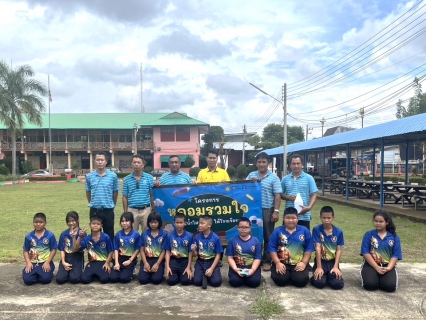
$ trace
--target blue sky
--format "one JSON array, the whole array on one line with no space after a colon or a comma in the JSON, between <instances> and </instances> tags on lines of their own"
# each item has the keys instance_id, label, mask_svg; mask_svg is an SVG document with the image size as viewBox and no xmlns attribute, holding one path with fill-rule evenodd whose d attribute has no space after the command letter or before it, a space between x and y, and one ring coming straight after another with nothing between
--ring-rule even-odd
<instances>
[{"instance_id":1,"label":"blue sky","mask_svg":"<svg viewBox=\"0 0 426 320\"><path fill-rule=\"evenodd\" d=\"M288 97L300 91L304 93L313 89L313 81L306 82L304 88L295 82L309 76L342 57L382 29L414 5L417 1L340 1L328 0L304 2L290 0L282 1L220 1L128 0L56 1L52 0L8 1L0 0L0 58L15 65L28 63L33 66L39 79L45 82L50 74L53 99L52 112L141 112L139 64L143 63L144 79L143 104L147 112L183 112L199 120L224 127L226 132L240 132L244 124L252 131L259 131L269 122L282 123L282 108L250 86L250 81L273 95L280 94L282 83L288 83ZM321 136L320 119L326 119L325 128L336 125L360 126L362 121L354 116L362 106L372 109L363 122L367 126L395 119L395 101L412 96L411 92L396 96L388 102L389 108L375 109L373 103L412 80L415 74L408 72L425 61L426 41L422 35L375 65L370 66L352 78L330 86L326 89L289 100L288 106L289 124L313 127L310 138ZM393 41L375 53L382 36L366 52L369 61L383 52L396 46L398 41ZM347 71L337 70L318 80L327 81L343 76L356 67L352 66ZM374 89L400 76L401 84L390 89L386 86L370 93ZM406 35L413 34L425 25L421 23ZM421 9L417 16L426 12L426 7Z\"/></svg>"}]
</instances>

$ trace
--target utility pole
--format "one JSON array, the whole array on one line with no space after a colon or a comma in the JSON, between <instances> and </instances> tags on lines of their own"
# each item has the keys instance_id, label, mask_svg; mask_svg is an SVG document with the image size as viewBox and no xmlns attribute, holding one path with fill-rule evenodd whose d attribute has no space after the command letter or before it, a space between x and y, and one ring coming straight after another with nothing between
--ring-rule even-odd
<instances>
[{"instance_id":1,"label":"utility pole","mask_svg":"<svg viewBox=\"0 0 426 320\"><path fill-rule=\"evenodd\" d=\"M324 116L321 121L320 119L320 123L322 124L322 138L324 134L323 128L324 130L324 124L326 121L324 118Z\"/></svg>"},{"instance_id":2,"label":"utility pole","mask_svg":"<svg viewBox=\"0 0 426 320\"><path fill-rule=\"evenodd\" d=\"M243 135L244 133L243 140L242 156L242 163L245 164L245 149L246 133L246 126L244 123L243 130Z\"/></svg>"},{"instance_id":3,"label":"utility pole","mask_svg":"<svg viewBox=\"0 0 426 320\"><path fill-rule=\"evenodd\" d=\"M312 130L312 128L309 128L309 125L306 125L306 136L305 141L307 141L308 140L309 130Z\"/></svg>"},{"instance_id":4,"label":"utility pole","mask_svg":"<svg viewBox=\"0 0 426 320\"><path fill-rule=\"evenodd\" d=\"M364 108L365 107L361 107L359 112L362 120L362 129L363 127L363 121L365 113Z\"/></svg>"}]
</instances>

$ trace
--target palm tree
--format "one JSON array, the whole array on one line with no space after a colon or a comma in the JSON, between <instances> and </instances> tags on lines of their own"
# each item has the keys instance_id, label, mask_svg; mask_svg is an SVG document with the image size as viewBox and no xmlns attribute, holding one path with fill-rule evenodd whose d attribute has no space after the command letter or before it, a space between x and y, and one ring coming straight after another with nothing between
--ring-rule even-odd
<instances>
[{"instance_id":1,"label":"palm tree","mask_svg":"<svg viewBox=\"0 0 426 320\"><path fill-rule=\"evenodd\" d=\"M45 106L43 101L40 96L47 96L48 92L45 86L37 80L33 79L35 73L30 65L23 65L13 69L7 65L4 61L0 61L0 121L8 128L9 134L12 140L12 174L16 174L16 136L22 132L25 122L24 113L28 122L41 126L43 121L41 115L45 110Z\"/></svg>"}]
</instances>

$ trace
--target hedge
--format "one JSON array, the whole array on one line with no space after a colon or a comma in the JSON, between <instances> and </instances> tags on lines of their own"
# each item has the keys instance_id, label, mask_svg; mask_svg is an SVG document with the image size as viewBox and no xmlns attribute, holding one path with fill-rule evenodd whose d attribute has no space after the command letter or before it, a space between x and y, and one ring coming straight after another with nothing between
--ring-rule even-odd
<instances>
[{"instance_id":1,"label":"hedge","mask_svg":"<svg viewBox=\"0 0 426 320\"><path fill-rule=\"evenodd\" d=\"M67 177L65 176L42 176L40 177L30 177L28 178L30 182L41 181L56 181L67 180Z\"/></svg>"}]
</instances>

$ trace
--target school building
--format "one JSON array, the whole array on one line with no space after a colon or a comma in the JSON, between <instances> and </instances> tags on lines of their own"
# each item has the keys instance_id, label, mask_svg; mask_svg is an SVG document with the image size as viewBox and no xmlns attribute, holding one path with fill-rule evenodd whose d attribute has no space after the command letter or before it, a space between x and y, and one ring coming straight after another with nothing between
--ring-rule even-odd
<instances>
[{"instance_id":1,"label":"school building","mask_svg":"<svg viewBox=\"0 0 426 320\"><path fill-rule=\"evenodd\" d=\"M200 135L209 132L209 124L195 119L181 113L169 113L90 113L50 114L50 129L51 133L49 136L49 114L42 114L43 125L39 127L29 123L25 124L22 134L17 137L16 148L17 160L20 165L26 160L31 161L34 168L41 169L49 169L50 152L52 156L51 161L54 173L61 173L67 168L75 168L79 166L83 169L94 170L94 154L98 151L105 151L109 156L108 166L119 167L123 170L130 169L132 154L141 154L147 163L155 169L168 168L168 159L170 155L177 154L183 163L187 157L192 157L195 162L195 166L199 166L200 144ZM0 155L8 157L12 156L12 143L6 127L0 122ZM182 168L182 170L188 172L189 168Z\"/></svg>"}]
</instances>

